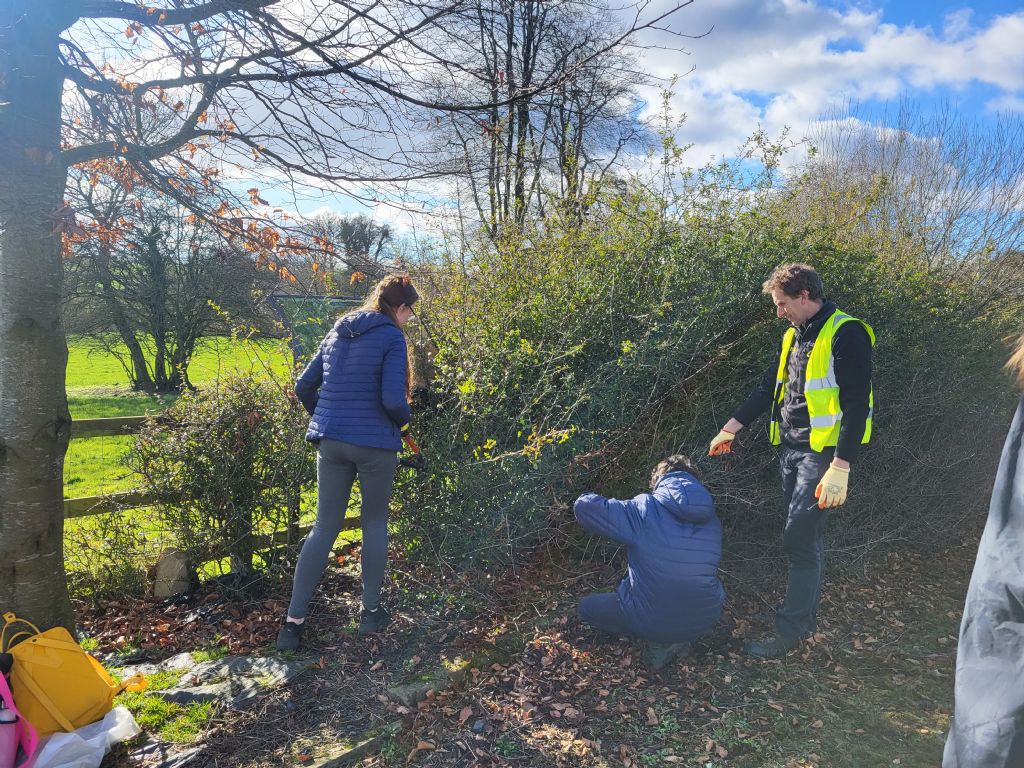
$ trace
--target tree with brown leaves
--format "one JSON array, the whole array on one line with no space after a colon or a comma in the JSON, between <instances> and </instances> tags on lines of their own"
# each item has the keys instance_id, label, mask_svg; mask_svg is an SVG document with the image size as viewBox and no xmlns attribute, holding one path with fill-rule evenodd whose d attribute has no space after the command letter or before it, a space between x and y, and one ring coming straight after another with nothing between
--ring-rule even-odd
<instances>
[{"instance_id":1,"label":"tree with brown leaves","mask_svg":"<svg viewBox=\"0 0 1024 768\"><path fill-rule=\"evenodd\" d=\"M467 103L459 84L468 74L447 54L461 25L450 22L469 7L460 0L313 0L303 3L274 0L177 0L156 4L118 0L6 0L0 4L0 605L40 624L74 626L63 569L62 466L72 426L64 387L67 347L60 316L62 239L75 234L74 213L64 201L68 168L104 161L108 172L160 191L275 265L297 244L247 210L267 204L256 185L238 194L238 170L257 166L273 179L351 189L384 181L432 177L445 170L417 145L416 132L426 112L487 110L492 104ZM663 21L687 2L674 5L656 18L640 20L641 2L630 34ZM539 93L572 74L555 69L547 79L530 84ZM440 81L453 84L443 99L435 96ZM212 210L199 201L211 196L221 200Z\"/></svg>"}]
</instances>

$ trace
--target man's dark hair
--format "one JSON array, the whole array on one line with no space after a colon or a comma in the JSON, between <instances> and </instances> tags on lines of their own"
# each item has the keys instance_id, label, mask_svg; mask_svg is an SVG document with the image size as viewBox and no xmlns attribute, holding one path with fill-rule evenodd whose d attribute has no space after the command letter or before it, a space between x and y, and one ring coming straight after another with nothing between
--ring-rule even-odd
<instances>
[{"instance_id":1,"label":"man's dark hair","mask_svg":"<svg viewBox=\"0 0 1024 768\"><path fill-rule=\"evenodd\" d=\"M762 289L764 294L771 294L772 290L778 289L788 296L797 297L805 289L808 293L808 300L820 300L824 298L824 292L822 280L816 270L810 265L803 263L788 263L776 267L768 278L763 284Z\"/></svg>"},{"instance_id":2,"label":"man's dark hair","mask_svg":"<svg viewBox=\"0 0 1024 768\"><path fill-rule=\"evenodd\" d=\"M667 474L673 472L684 471L692 475L697 479L700 479L688 456L677 454L662 460L654 469L651 476L651 489L655 488L660 480Z\"/></svg>"}]
</instances>

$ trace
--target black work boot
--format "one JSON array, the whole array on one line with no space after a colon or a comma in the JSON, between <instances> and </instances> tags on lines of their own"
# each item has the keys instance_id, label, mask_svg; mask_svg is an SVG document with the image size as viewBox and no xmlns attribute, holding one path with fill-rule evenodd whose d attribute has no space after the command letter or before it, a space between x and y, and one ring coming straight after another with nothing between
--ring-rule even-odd
<instances>
[{"instance_id":1,"label":"black work boot","mask_svg":"<svg viewBox=\"0 0 1024 768\"><path fill-rule=\"evenodd\" d=\"M305 622L299 624L285 619L278 634L276 644L277 650L282 652L291 651L296 651L300 647L301 641L305 626Z\"/></svg>"},{"instance_id":2,"label":"black work boot","mask_svg":"<svg viewBox=\"0 0 1024 768\"><path fill-rule=\"evenodd\" d=\"M796 644L790 644L777 634L773 634L764 638L750 642L746 645L744 649L747 654L758 658L769 659L781 658L788 654L788 652L794 648Z\"/></svg>"},{"instance_id":3,"label":"black work boot","mask_svg":"<svg viewBox=\"0 0 1024 768\"><path fill-rule=\"evenodd\" d=\"M689 642L681 642L668 644L648 642L645 647L644 658L646 666L652 671L659 671L677 657L688 655L691 647Z\"/></svg>"},{"instance_id":4,"label":"black work boot","mask_svg":"<svg viewBox=\"0 0 1024 768\"><path fill-rule=\"evenodd\" d=\"M391 616L387 610L381 604L375 610L371 611L366 609L365 607L361 610L359 626L357 631L359 635L366 635L375 633L383 629L391 620Z\"/></svg>"}]
</instances>

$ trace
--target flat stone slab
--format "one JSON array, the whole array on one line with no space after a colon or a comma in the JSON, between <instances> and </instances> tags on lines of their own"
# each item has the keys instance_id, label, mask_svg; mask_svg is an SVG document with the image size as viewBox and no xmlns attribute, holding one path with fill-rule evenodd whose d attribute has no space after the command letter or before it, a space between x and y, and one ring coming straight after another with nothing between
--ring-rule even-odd
<instances>
[{"instance_id":1,"label":"flat stone slab","mask_svg":"<svg viewBox=\"0 0 1024 768\"><path fill-rule=\"evenodd\" d=\"M309 663L298 660L273 657L259 657L239 656L204 662L194 666L183 678L195 681L195 685L235 677L243 677L258 678L265 681L268 686L276 686L288 681L306 668Z\"/></svg>"},{"instance_id":2,"label":"flat stone slab","mask_svg":"<svg viewBox=\"0 0 1024 768\"><path fill-rule=\"evenodd\" d=\"M122 679L137 674L149 676L162 672L188 670L198 665L189 652L183 652L158 663L145 663L127 666L120 669L119 674Z\"/></svg>"},{"instance_id":3,"label":"flat stone slab","mask_svg":"<svg viewBox=\"0 0 1024 768\"><path fill-rule=\"evenodd\" d=\"M162 671L159 663L143 663L139 664L131 665L121 668L115 668L115 670L122 679L135 675L140 674L148 677L156 674Z\"/></svg>"},{"instance_id":4,"label":"flat stone slab","mask_svg":"<svg viewBox=\"0 0 1024 768\"><path fill-rule=\"evenodd\" d=\"M227 682L206 685L192 686L178 686L168 689L150 692L149 695L158 696L168 701L183 705L208 702L228 704L235 707L236 696L240 699L239 703L243 703L254 695L251 688L255 688L258 694L258 686L245 686L246 690L244 693L250 695L243 697L242 686L233 686Z\"/></svg>"},{"instance_id":5,"label":"flat stone slab","mask_svg":"<svg viewBox=\"0 0 1024 768\"><path fill-rule=\"evenodd\" d=\"M160 691L147 692L147 695L159 696L174 703L185 704L200 702L213 702L237 709L265 692L283 685L304 671L308 664L302 661L269 657L245 657L239 656L193 664L175 687Z\"/></svg>"},{"instance_id":6,"label":"flat stone slab","mask_svg":"<svg viewBox=\"0 0 1024 768\"><path fill-rule=\"evenodd\" d=\"M399 732L401 728L401 722L392 722L379 729L376 733L367 734L348 745L336 748L321 758L295 763L293 768L341 768L363 758L379 749L384 739L389 736Z\"/></svg>"}]
</instances>

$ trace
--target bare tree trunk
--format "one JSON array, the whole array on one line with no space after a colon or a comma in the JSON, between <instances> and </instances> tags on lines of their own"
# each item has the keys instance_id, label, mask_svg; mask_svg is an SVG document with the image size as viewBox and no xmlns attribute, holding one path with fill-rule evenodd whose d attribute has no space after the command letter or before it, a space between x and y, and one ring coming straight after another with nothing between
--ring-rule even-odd
<instances>
[{"instance_id":1,"label":"bare tree trunk","mask_svg":"<svg viewBox=\"0 0 1024 768\"><path fill-rule=\"evenodd\" d=\"M59 309L63 292L59 237L66 173L60 159L61 96L63 79L57 52L58 33L72 21L63 17L67 4L50 0L4 0L0 5L0 333L0 606L45 628L61 624L74 631L74 619L68 595L63 562L63 462L70 434L70 419L65 390L67 347Z\"/></svg>"},{"instance_id":2,"label":"bare tree trunk","mask_svg":"<svg viewBox=\"0 0 1024 768\"><path fill-rule=\"evenodd\" d=\"M526 178L527 168L526 156L527 152L527 137L530 124L531 99L525 96L516 101L515 107L510 106L516 113L515 157L512 172L514 176L514 195L512 216L517 226L522 226L525 222L527 210ZM533 85L533 77L537 50L538 14L538 6L531 0L523 4L522 33L522 67L520 87L528 91ZM511 131L508 139L511 145L513 138Z\"/></svg>"},{"instance_id":3,"label":"bare tree trunk","mask_svg":"<svg viewBox=\"0 0 1024 768\"><path fill-rule=\"evenodd\" d=\"M149 319L154 345L154 380L157 391L163 392L176 391L179 387L180 378L175 370L168 350L169 340L169 332L167 319L168 285L165 260L160 250L160 230L154 227L143 239L145 250L144 258L148 274L148 303L152 313Z\"/></svg>"},{"instance_id":4,"label":"bare tree trunk","mask_svg":"<svg viewBox=\"0 0 1024 768\"><path fill-rule=\"evenodd\" d=\"M94 262L103 297L111 318L122 340L129 352L132 369L129 375L133 390L151 392L155 390L155 384L149 373L143 350L117 297L109 264L111 256L109 247L100 245L98 257Z\"/></svg>"}]
</instances>

